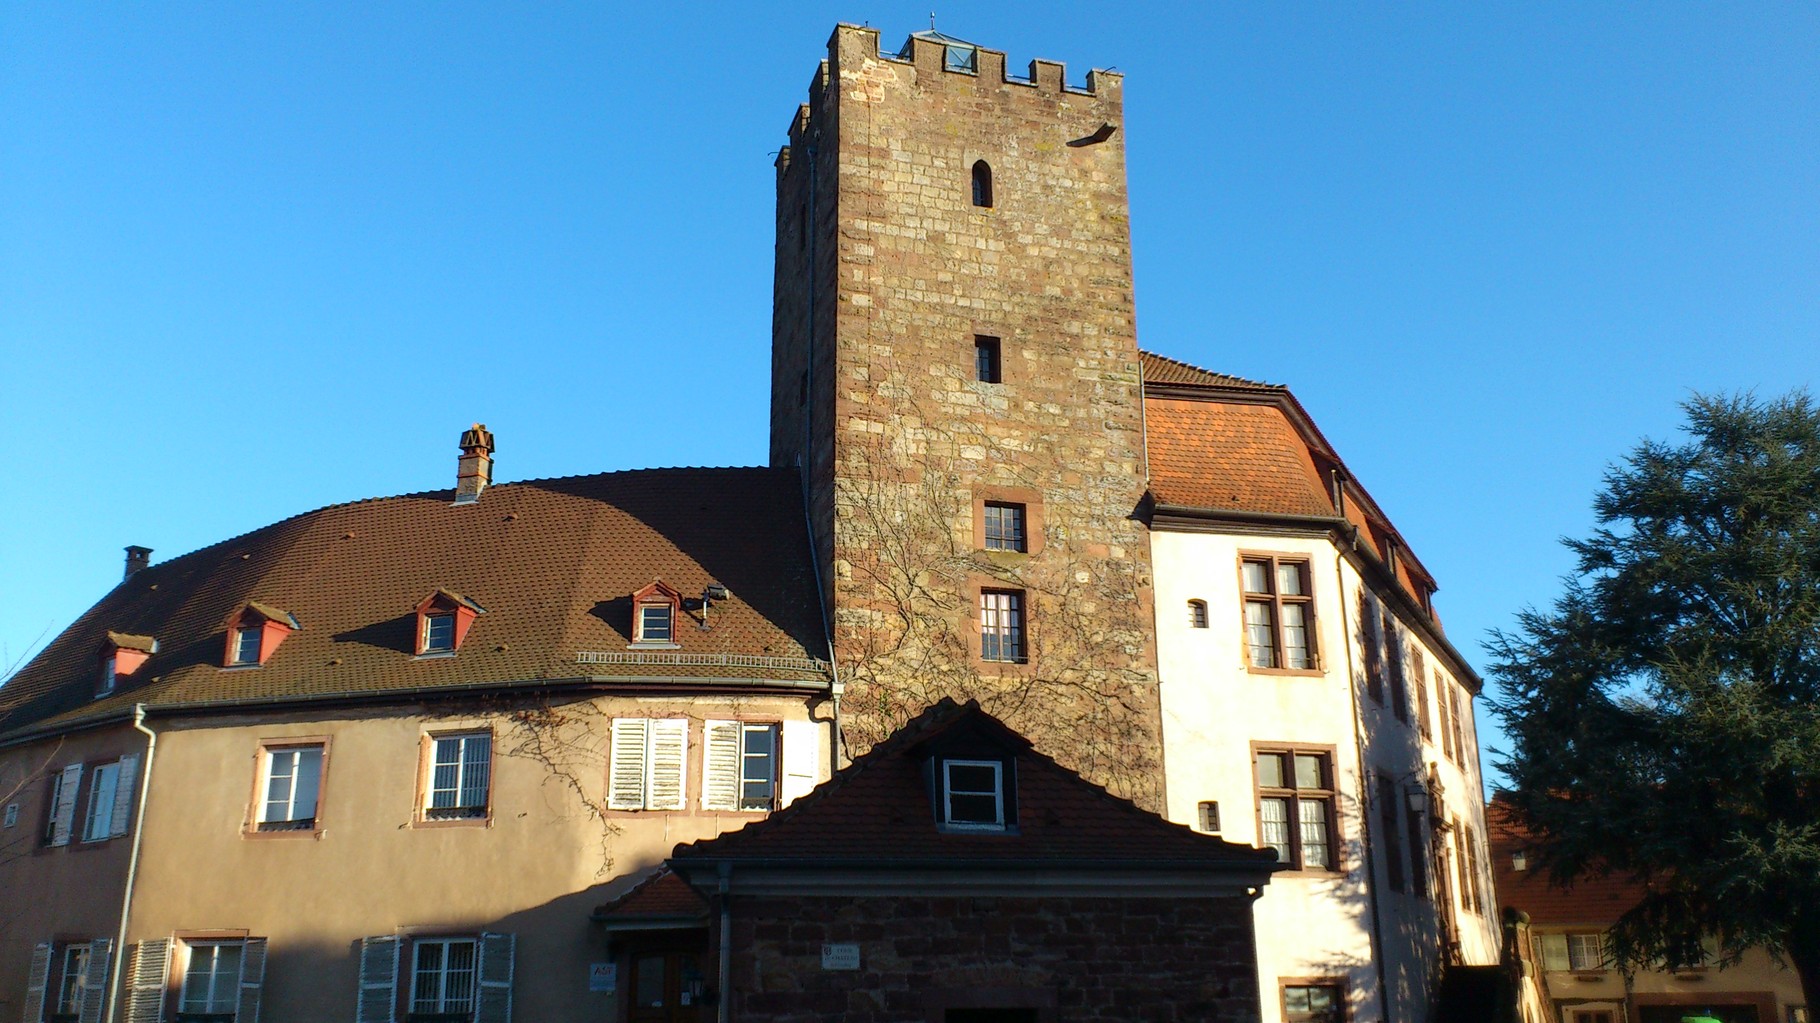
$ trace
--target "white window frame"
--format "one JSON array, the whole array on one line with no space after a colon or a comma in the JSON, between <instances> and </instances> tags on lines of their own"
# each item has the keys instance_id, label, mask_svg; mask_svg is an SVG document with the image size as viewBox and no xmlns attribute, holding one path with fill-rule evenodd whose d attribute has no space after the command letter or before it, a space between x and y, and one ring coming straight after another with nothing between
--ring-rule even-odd
<instances>
[{"instance_id":1,"label":"white window frame","mask_svg":"<svg viewBox=\"0 0 1820 1023\"><path fill-rule=\"evenodd\" d=\"M651 600L638 603L636 613L635 644L672 645L676 644L677 620L676 606L671 602L666 600ZM648 614L661 611L664 621L664 635L660 636L653 635L648 625Z\"/></svg>"},{"instance_id":2,"label":"white window frame","mask_svg":"<svg viewBox=\"0 0 1820 1023\"><path fill-rule=\"evenodd\" d=\"M483 819L490 816L493 749L491 731L477 730L428 735L422 815L428 821ZM483 740L486 745L483 775L477 787L482 791L480 803L463 802L464 794L473 788L471 775L476 769L467 756L470 743ZM453 786L438 786L438 769L445 765L454 769ZM436 804L439 792L453 792L453 802L440 806ZM442 754L446 744L450 744L455 752L453 760L444 760Z\"/></svg>"},{"instance_id":3,"label":"white window frame","mask_svg":"<svg viewBox=\"0 0 1820 1023\"><path fill-rule=\"evenodd\" d=\"M952 830L977 831L1002 831L1006 829L1006 810L1004 764L995 760L943 759L941 763L942 807L942 827ZM975 821L958 821L954 819L953 800L954 795L971 796L991 796L996 807L993 822ZM991 768L993 775L993 786L991 790L957 789L953 783L953 771L954 767L979 768Z\"/></svg>"},{"instance_id":4,"label":"white window frame","mask_svg":"<svg viewBox=\"0 0 1820 1023\"><path fill-rule=\"evenodd\" d=\"M614 718L611 727L612 748L609 759L608 808L612 810L684 810L687 804L687 773L689 720L685 718Z\"/></svg>"},{"instance_id":5,"label":"white window frame","mask_svg":"<svg viewBox=\"0 0 1820 1023\"><path fill-rule=\"evenodd\" d=\"M407 1014L424 1013L465 1013L471 1016L477 1011L480 996L481 944L477 937L456 937L414 938L406 998ZM462 946L469 948L470 975L465 1006L458 1003L451 1008L448 989L450 949ZM424 951L431 947L441 948L439 966L432 972L436 980L436 992L427 1006L418 996L419 978L426 973L423 962Z\"/></svg>"},{"instance_id":6,"label":"white window frame","mask_svg":"<svg viewBox=\"0 0 1820 1023\"><path fill-rule=\"evenodd\" d=\"M1603 932L1563 932L1539 934L1544 969L1549 971L1582 973L1603 972L1609 968Z\"/></svg>"},{"instance_id":7,"label":"white window frame","mask_svg":"<svg viewBox=\"0 0 1820 1023\"><path fill-rule=\"evenodd\" d=\"M184 941L184 959L182 980L178 990L177 1013L238 1013L243 977L246 968L247 942L241 939ZM200 1008L191 1007L192 983L196 976L195 968L198 951L207 950L209 957L208 988L204 995L204 1005ZM232 948L238 951L238 959L230 981L219 967L220 949ZM230 1008L216 1008L224 1000ZM227 986L224 992L221 988L225 981Z\"/></svg>"},{"instance_id":8,"label":"white window frame","mask_svg":"<svg viewBox=\"0 0 1820 1023\"><path fill-rule=\"evenodd\" d=\"M84 815L81 841L85 843L99 842L114 837L112 824L115 805L119 798L120 764L116 762L97 765L91 772L88 793L88 800Z\"/></svg>"},{"instance_id":9,"label":"white window frame","mask_svg":"<svg viewBox=\"0 0 1820 1023\"><path fill-rule=\"evenodd\" d=\"M80 1015L87 993L87 977L92 946L86 942L68 944L62 951L54 996L46 999L46 1015L63 1014ZM72 977L71 969L73 965L79 966ZM79 955L79 964L72 961Z\"/></svg>"},{"instance_id":10,"label":"white window frame","mask_svg":"<svg viewBox=\"0 0 1820 1023\"><path fill-rule=\"evenodd\" d=\"M263 624L238 626L235 630L234 643L234 655L230 666L255 666L261 663L264 628ZM249 637L251 642L250 657L247 648Z\"/></svg>"},{"instance_id":11,"label":"white window frame","mask_svg":"<svg viewBox=\"0 0 1820 1023\"><path fill-rule=\"evenodd\" d=\"M770 812L778 805L781 776L781 725L776 722L709 720L704 726L702 805L704 809L732 812ZM762 804L748 802L745 786L754 780L747 775L747 764L762 757L770 762L766 780L770 793ZM768 753L756 754L752 752L749 737L760 732L769 736L770 748Z\"/></svg>"},{"instance_id":12,"label":"white window frame","mask_svg":"<svg viewBox=\"0 0 1820 1023\"><path fill-rule=\"evenodd\" d=\"M117 665L117 651L106 654L102 659L101 676L96 693L97 698L109 695L114 692L117 685L118 672Z\"/></svg>"},{"instance_id":13,"label":"white window frame","mask_svg":"<svg viewBox=\"0 0 1820 1023\"><path fill-rule=\"evenodd\" d=\"M322 785L327 765L327 745L321 742L277 743L262 746L259 792L254 818L256 831L272 833L290 831L312 831L316 829L322 807ZM297 780L304 753L316 751L315 802L308 817L297 817ZM274 769L280 757L291 757L289 794L285 798L287 817L273 817L270 812L273 801L272 787L276 777ZM309 820L309 827L296 826L302 820ZM286 827L267 827L267 825L291 825Z\"/></svg>"},{"instance_id":14,"label":"white window frame","mask_svg":"<svg viewBox=\"0 0 1820 1023\"><path fill-rule=\"evenodd\" d=\"M419 656L451 655L455 652L457 627L456 613L452 610L434 610L424 612L422 630L419 640ZM435 623L445 620L448 624L447 644L432 646L432 640L435 630Z\"/></svg>"}]
</instances>

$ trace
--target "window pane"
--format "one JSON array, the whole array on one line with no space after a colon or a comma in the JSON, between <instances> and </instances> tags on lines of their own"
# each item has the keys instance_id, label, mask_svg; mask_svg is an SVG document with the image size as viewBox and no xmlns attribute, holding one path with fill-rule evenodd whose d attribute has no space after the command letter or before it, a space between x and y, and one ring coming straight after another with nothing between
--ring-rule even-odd
<instances>
[{"instance_id":1,"label":"window pane","mask_svg":"<svg viewBox=\"0 0 1820 1023\"><path fill-rule=\"evenodd\" d=\"M1298 801L1300 832L1304 867L1314 867L1331 869L1333 865L1328 835L1328 805L1323 799L1302 799Z\"/></svg>"},{"instance_id":2,"label":"window pane","mask_svg":"<svg viewBox=\"0 0 1820 1023\"><path fill-rule=\"evenodd\" d=\"M321 773L323 752L320 747L296 751L297 763L292 804L292 819L313 819L316 815L317 802Z\"/></svg>"},{"instance_id":3,"label":"window pane","mask_svg":"<svg viewBox=\"0 0 1820 1023\"><path fill-rule=\"evenodd\" d=\"M1303 566L1299 564L1288 563L1279 565L1277 570L1278 586L1278 592L1283 595L1297 596L1306 595L1306 591L1303 578Z\"/></svg>"},{"instance_id":4,"label":"window pane","mask_svg":"<svg viewBox=\"0 0 1820 1023\"><path fill-rule=\"evenodd\" d=\"M642 642L667 642L673 639L672 622L672 608L667 605L643 605L640 609L641 615L638 640Z\"/></svg>"},{"instance_id":5,"label":"window pane","mask_svg":"<svg viewBox=\"0 0 1820 1023\"><path fill-rule=\"evenodd\" d=\"M665 967L664 956L640 956L634 963L635 985L634 1000L637 1008L660 1008L664 1007Z\"/></svg>"},{"instance_id":6,"label":"window pane","mask_svg":"<svg viewBox=\"0 0 1820 1023\"><path fill-rule=\"evenodd\" d=\"M1259 753L1257 759L1258 785L1267 788L1285 788L1284 755L1275 753Z\"/></svg>"},{"instance_id":7,"label":"window pane","mask_svg":"<svg viewBox=\"0 0 1820 1023\"><path fill-rule=\"evenodd\" d=\"M1295 757L1295 787L1299 789L1323 789L1327 787L1324 782L1324 756L1298 753Z\"/></svg>"},{"instance_id":8,"label":"window pane","mask_svg":"<svg viewBox=\"0 0 1820 1023\"><path fill-rule=\"evenodd\" d=\"M1267 602L1248 601L1245 606L1245 613L1250 661L1253 667L1276 668L1272 606Z\"/></svg>"},{"instance_id":9,"label":"window pane","mask_svg":"<svg viewBox=\"0 0 1820 1023\"><path fill-rule=\"evenodd\" d=\"M949 821L953 823L1000 824L999 803L996 795L974 795L955 792L950 794L949 805Z\"/></svg>"},{"instance_id":10,"label":"window pane","mask_svg":"<svg viewBox=\"0 0 1820 1023\"><path fill-rule=\"evenodd\" d=\"M775 734L772 726L748 726L743 729L743 746L741 758L741 788L740 805L742 809L769 809L773 802L773 787L775 775Z\"/></svg>"},{"instance_id":11,"label":"window pane","mask_svg":"<svg viewBox=\"0 0 1820 1023\"><path fill-rule=\"evenodd\" d=\"M1269 593L1269 577L1267 564L1262 562L1246 561L1243 565L1243 583L1244 591L1248 593Z\"/></svg>"},{"instance_id":12,"label":"window pane","mask_svg":"<svg viewBox=\"0 0 1820 1023\"><path fill-rule=\"evenodd\" d=\"M1286 863L1293 861L1288 820L1288 800L1277 798L1265 798L1260 801L1262 830L1260 846L1275 848L1279 860Z\"/></svg>"},{"instance_id":13,"label":"window pane","mask_svg":"<svg viewBox=\"0 0 1820 1023\"><path fill-rule=\"evenodd\" d=\"M439 1010L444 952L445 946L438 942L419 942L416 946L416 963L413 990L413 1011L432 1012Z\"/></svg>"},{"instance_id":14,"label":"window pane","mask_svg":"<svg viewBox=\"0 0 1820 1023\"><path fill-rule=\"evenodd\" d=\"M487 802L487 794L490 771L490 736L470 736L463 739L463 774L461 790L461 805L465 807L484 807Z\"/></svg>"},{"instance_id":15,"label":"window pane","mask_svg":"<svg viewBox=\"0 0 1820 1023\"><path fill-rule=\"evenodd\" d=\"M1305 618L1306 607L1301 604L1285 604L1282 609L1283 623L1284 666L1293 669L1306 669L1313 666L1308 647L1308 637Z\"/></svg>"},{"instance_id":16,"label":"window pane","mask_svg":"<svg viewBox=\"0 0 1820 1023\"><path fill-rule=\"evenodd\" d=\"M1199 600L1190 600L1189 605L1190 626L1194 628L1208 628L1208 612L1206 603Z\"/></svg>"},{"instance_id":17,"label":"window pane","mask_svg":"<svg viewBox=\"0 0 1820 1023\"><path fill-rule=\"evenodd\" d=\"M424 652L450 651L454 649L454 616L449 614L426 615L425 624Z\"/></svg>"},{"instance_id":18,"label":"window pane","mask_svg":"<svg viewBox=\"0 0 1820 1023\"><path fill-rule=\"evenodd\" d=\"M465 1012L472 1009L474 992L476 948L474 942L452 942L447 949L442 1012Z\"/></svg>"},{"instance_id":19,"label":"window pane","mask_svg":"<svg viewBox=\"0 0 1820 1023\"><path fill-rule=\"evenodd\" d=\"M246 627L238 630L236 637L235 663L242 664L255 663L259 660L260 642L262 631L261 627Z\"/></svg>"}]
</instances>

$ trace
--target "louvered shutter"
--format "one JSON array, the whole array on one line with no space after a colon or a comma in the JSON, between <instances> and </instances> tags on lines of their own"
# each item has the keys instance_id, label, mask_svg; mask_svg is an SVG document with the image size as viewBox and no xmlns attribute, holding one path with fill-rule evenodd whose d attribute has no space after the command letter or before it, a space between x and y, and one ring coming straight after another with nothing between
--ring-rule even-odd
<instances>
[{"instance_id":1,"label":"louvered shutter","mask_svg":"<svg viewBox=\"0 0 1820 1023\"><path fill-rule=\"evenodd\" d=\"M44 1004L49 972L54 949L50 943L40 943L34 947L32 955L22 1018L22 1023L42 1023Z\"/></svg>"},{"instance_id":2,"label":"louvered shutter","mask_svg":"<svg viewBox=\"0 0 1820 1023\"><path fill-rule=\"evenodd\" d=\"M731 811L739 809L741 768L741 726L739 722L725 721L707 721L704 730L706 745L704 759L703 804L706 809Z\"/></svg>"},{"instance_id":3,"label":"louvered shutter","mask_svg":"<svg viewBox=\"0 0 1820 1023\"><path fill-rule=\"evenodd\" d=\"M244 943L242 960L240 986L235 1019L235 1023L257 1023L261 1004L263 978L266 964L267 938L249 938Z\"/></svg>"},{"instance_id":4,"label":"louvered shutter","mask_svg":"<svg viewBox=\"0 0 1820 1023\"><path fill-rule=\"evenodd\" d=\"M644 719L625 718L613 720L612 743L608 803L609 809L634 810L645 808L645 785L648 721Z\"/></svg>"},{"instance_id":5,"label":"louvered shutter","mask_svg":"<svg viewBox=\"0 0 1820 1023\"><path fill-rule=\"evenodd\" d=\"M686 778L686 753L688 726L688 719L664 719L651 722L651 731L647 793L647 808L657 810L680 810L685 808Z\"/></svg>"},{"instance_id":6,"label":"louvered shutter","mask_svg":"<svg viewBox=\"0 0 1820 1023\"><path fill-rule=\"evenodd\" d=\"M136 754L129 754L120 759L110 831L110 837L121 837L127 834L136 796L136 784L140 757Z\"/></svg>"},{"instance_id":7,"label":"louvered shutter","mask_svg":"<svg viewBox=\"0 0 1820 1023\"><path fill-rule=\"evenodd\" d=\"M1540 938L1545 971L1564 971L1570 968L1566 936L1562 934L1542 934Z\"/></svg>"},{"instance_id":8,"label":"louvered shutter","mask_svg":"<svg viewBox=\"0 0 1820 1023\"><path fill-rule=\"evenodd\" d=\"M90 952L83 984L83 992L78 1018L80 1023L100 1023L104 1004L111 960L111 939L98 937L90 940Z\"/></svg>"},{"instance_id":9,"label":"louvered shutter","mask_svg":"<svg viewBox=\"0 0 1820 1023\"><path fill-rule=\"evenodd\" d=\"M161 1023L164 1015L164 1001L168 980L171 943L170 939L153 939L139 942L134 946L129 973L129 988L126 999L125 1023Z\"/></svg>"},{"instance_id":10,"label":"louvered shutter","mask_svg":"<svg viewBox=\"0 0 1820 1023\"><path fill-rule=\"evenodd\" d=\"M357 1023L391 1023L395 1019L396 991L401 941L395 936L376 936L362 939L357 1010Z\"/></svg>"},{"instance_id":11,"label":"louvered shutter","mask_svg":"<svg viewBox=\"0 0 1820 1023\"><path fill-rule=\"evenodd\" d=\"M79 763L63 769L53 813L51 846L66 846L70 841L73 827L76 804L83 768Z\"/></svg>"},{"instance_id":12,"label":"louvered shutter","mask_svg":"<svg viewBox=\"0 0 1820 1023\"><path fill-rule=\"evenodd\" d=\"M515 934L484 933L480 936L479 991L475 1023L510 1023L511 1018L515 949Z\"/></svg>"}]
</instances>

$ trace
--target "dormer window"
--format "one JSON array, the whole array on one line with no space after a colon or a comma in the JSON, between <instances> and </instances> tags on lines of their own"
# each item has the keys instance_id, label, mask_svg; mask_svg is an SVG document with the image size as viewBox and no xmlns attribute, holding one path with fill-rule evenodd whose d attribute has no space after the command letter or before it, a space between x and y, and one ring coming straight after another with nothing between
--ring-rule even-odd
<instances>
[{"instance_id":1,"label":"dormer window","mask_svg":"<svg viewBox=\"0 0 1820 1023\"><path fill-rule=\"evenodd\" d=\"M942 761L942 822L946 827L957 830L1002 831L1006 826L1004 787L1004 764L998 761L949 759Z\"/></svg>"},{"instance_id":2,"label":"dormer window","mask_svg":"<svg viewBox=\"0 0 1820 1023\"><path fill-rule=\"evenodd\" d=\"M248 602L227 621L223 666L233 668L256 667L265 663L270 658L284 638L301 627L295 616L286 611L258 602Z\"/></svg>"},{"instance_id":3,"label":"dormer window","mask_svg":"<svg viewBox=\"0 0 1820 1023\"><path fill-rule=\"evenodd\" d=\"M458 650L479 614L486 610L473 600L446 589L438 589L419 603L417 608L416 655L420 657L451 657Z\"/></svg>"},{"instance_id":4,"label":"dormer window","mask_svg":"<svg viewBox=\"0 0 1820 1023\"><path fill-rule=\"evenodd\" d=\"M101 668L101 676L98 682L96 697L112 694L117 684L116 656L112 651L103 656Z\"/></svg>"},{"instance_id":5,"label":"dormer window","mask_svg":"<svg viewBox=\"0 0 1820 1023\"><path fill-rule=\"evenodd\" d=\"M633 594L634 617L632 646L641 647L676 648L677 623L681 606L681 593L659 580L655 580Z\"/></svg>"},{"instance_id":6,"label":"dormer window","mask_svg":"<svg viewBox=\"0 0 1820 1023\"><path fill-rule=\"evenodd\" d=\"M109 631L102 646L96 684L95 698L111 695L118 688L121 677L131 675L157 651L158 645L153 637Z\"/></svg>"}]
</instances>

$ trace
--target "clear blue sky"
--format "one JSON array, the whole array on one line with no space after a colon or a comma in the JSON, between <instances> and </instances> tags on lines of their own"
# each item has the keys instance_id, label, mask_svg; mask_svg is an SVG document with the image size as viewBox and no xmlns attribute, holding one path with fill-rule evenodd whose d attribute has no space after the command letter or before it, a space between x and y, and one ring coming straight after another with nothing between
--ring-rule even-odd
<instances>
[{"instance_id":1,"label":"clear blue sky","mask_svg":"<svg viewBox=\"0 0 1820 1023\"><path fill-rule=\"evenodd\" d=\"M927 2L662 12L654 5L13 4L0 9L0 644L10 663L113 586L129 542L167 558L318 505L451 485L458 431L478 419L497 431L503 480L651 466L760 464L765 459L773 157L836 20L870 21L892 45L927 23ZM1141 344L1204 367L1290 385L1442 582L1437 604L1457 645L1482 664L1481 638L1524 604L1549 601L1569 563L1556 538L1585 532L1602 469L1644 436L1670 436L1692 389L1782 392L1820 376L1820 7L1810 4L972 4L940 4L940 29L1009 52L1014 67L1036 56L1123 70Z\"/></svg>"}]
</instances>

